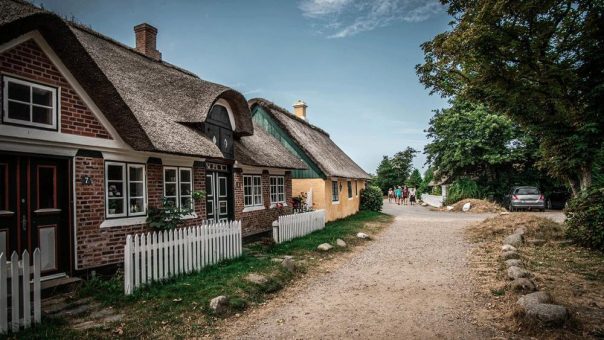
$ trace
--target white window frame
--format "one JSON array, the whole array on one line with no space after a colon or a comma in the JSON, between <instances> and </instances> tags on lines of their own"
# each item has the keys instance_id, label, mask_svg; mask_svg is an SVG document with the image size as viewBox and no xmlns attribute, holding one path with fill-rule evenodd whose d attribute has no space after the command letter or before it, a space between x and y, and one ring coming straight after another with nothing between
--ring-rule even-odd
<instances>
[{"instance_id":1,"label":"white window frame","mask_svg":"<svg viewBox=\"0 0 604 340\"><path fill-rule=\"evenodd\" d=\"M57 97L58 89L54 87L44 85L28 81L7 76L3 76L3 122L11 124L35 127L54 130L57 130L57 126L58 116L57 112L58 102ZM33 90L30 89L30 102L25 102L8 98L8 84L9 82L30 87L31 88L36 88L47 91L52 93L52 107L33 103ZM29 115L30 119L29 121L9 118L9 106L8 108L9 101L17 103L29 105L30 111ZM37 123L33 122L33 108L34 106L52 109L52 124Z\"/></svg>"},{"instance_id":2,"label":"white window frame","mask_svg":"<svg viewBox=\"0 0 604 340\"><path fill-rule=\"evenodd\" d=\"M337 204L340 202L339 195L340 197L339 185L339 181L337 180L333 180L333 178L331 182L332 192L332 204ZM334 197L337 197L337 200L334 200ZM335 184L335 192L334 189L334 182Z\"/></svg>"},{"instance_id":3,"label":"white window frame","mask_svg":"<svg viewBox=\"0 0 604 340\"><path fill-rule=\"evenodd\" d=\"M354 195L353 197L352 182L352 180L348 179L350 180L347 180L347 192L348 198L349 200L353 199Z\"/></svg>"},{"instance_id":4,"label":"white window frame","mask_svg":"<svg viewBox=\"0 0 604 340\"><path fill-rule=\"evenodd\" d=\"M176 203L176 207L180 208L181 204L182 198L190 198L191 204L190 210L194 211L195 207L193 197L193 169L189 167L185 167L163 166L163 197L170 198L174 198ZM172 170L176 171L176 182L166 182L166 170ZM166 184L176 184L176 196L168 196L166 193ZM183 195L181 191L181 185L189 183L190 191L190 195ZM182 179L181 171L188 171L190 174L190 182L183 182Z\"/></svg>"},{"instance_id":5,"label":"white window frame","mask_svg":"<svg viewBox=\"0 0 604 340\"><path fill-rule=\"evenodd\" d=\"M135 164L127 163L127 198L128 196L127 205L127 212L129 217L138 216L144 216L147 214L146 191L147 193L146 182L147 182L146 177L146 166L143 164ZM134 198L135 199L142 199L143 203L143 211L135 213L130 212L130 200ZM130 190L130 185L133 183L142 183L142 196L136 196L132 197ZM138 169L142 169L142 181L132 181L130 178L130 168Z\"/></svg>"},{"instance_id":6,"label":"white window frame","mask_svg":"<svg viewBox=\"0 0 604 340\"><path fill-rule=\"evenodd\" d=\"M285 176L270 176L269 182L270 186L270 196L271 204L284 203L286 202L285 185ZM275 182L273 185L273 180ZM281 191L278 190L281 189ZM282 197L279 196L282 195Z\"/></svg>"},{"instance_id":7,"label":"white window frame","mask_svg":"<svg viewBox=\"0 0 604 340\"><path fill-rule=\"evenodd\" d=\"M243 189L244 199L244 207L263 207L262 182L262 175L243 175L243 183L244 191ZM246 182L246 178L250 179L251 187L251 195L245 195ZM251 198L251 204L245 204L246 196ZM259 184L255 183L256 179L259 180ZM258 195L259 197L259 201L257 201Z\"/></svg>"},{"instance_id":8,"label":"white window frame","mask_svg":"<svg viewBox=\"0 0 604 340\"><path fill-rule=\"evenodd\" d=\"M146 165L144 164L122 162L108 161L105 164L105 210L106 218L110 219L124 217L128 217L147 216L147 188ZM110 199L109 192L109 186L110 182L119 182L123 183L122 190L123 191L121 197L123 204L123 209L124 213L118 214L109 214L109 203ZM108 174L109 174L108 170L109 166L120 166L122 169L122 181L109 180ZM143 211L136 213L130 213L130 198L143 198ZM142 181L130 181L129 170L132 168L138 168L142 169ZM130 187L130 183L142 183L142 196L131 196Z\"/></svg>"}]
</instances>

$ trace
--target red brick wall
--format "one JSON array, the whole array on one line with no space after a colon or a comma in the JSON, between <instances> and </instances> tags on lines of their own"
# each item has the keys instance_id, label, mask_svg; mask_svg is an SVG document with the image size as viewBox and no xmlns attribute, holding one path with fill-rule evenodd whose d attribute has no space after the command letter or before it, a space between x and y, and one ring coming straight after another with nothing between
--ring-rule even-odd
<instances>
[{"instance_id":1,"label":"red brick wall","mask_svg":"<svg viewBox=\"0 0 604 340\"><path fill-rule=\"evenodd\" d=\"M239 169L235 169L234 176L235 198L235 220L242 220L242 234L245 236L265 231L272 230L272 222L278 219L278 216L292 213L291 201L292 195L292 181L291 172L286 172L285 179L285 198L288 206L280 209L274 208L270 208L270 173L266 170L262 172L262 187L263 201L265 209L247 212L243 212L244 208L243 191L243 177L245 174Z\"/></svg>"},{"instance_id":2,"label":"red brick wall","mask_svg":"<svg viewBox=\"0 0 604 340\"><path fill-rule=\"evenodd\" d=\"M85 269L123 262L123 250L126 236L130 234L151 231L146 224L107 227L101 228L101 224L105 219L104 160L100 158L88 158L79 156L74 158L76 179L86 174L92 178L92 185L84 185L76 180L76 225L77 259L78 269ZM148 207L160 207L163 195L163 164L147 164L147 183ZM193 186L195 191L205 190L205 169L201 167L193 167ZM205 219L205 202L197 202L195 208L198 218L185 220L187 225L196 225Z\"/></svg>"},{"instance_id":3,"label":"red brick wall","mask_svg":"<svg viewBox=\"0 0 604 340\"><path fill-rule=\"evenodd\" d=\"M108 132L101 124L50 60L33 40L29 40L21 44L0 54L0 73L45 84L60 88L61 121L60 125L62 133L107 139L112 139ZM4 92L0 91L0 98Z\"/></svg>"}]
</instances>

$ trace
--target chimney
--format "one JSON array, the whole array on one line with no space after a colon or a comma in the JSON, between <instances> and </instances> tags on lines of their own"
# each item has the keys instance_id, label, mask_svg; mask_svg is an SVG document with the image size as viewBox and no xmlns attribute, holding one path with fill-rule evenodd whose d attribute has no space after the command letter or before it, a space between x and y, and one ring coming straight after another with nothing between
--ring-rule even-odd
<instances>
[{"instance_id":1,"label":"chimney","mask_svg":"<svg viewBox=\"0 0 604 340\"><path fill-rule=\"evenodd\" d=\"M299 100L293 105L294 111L294 113L297 117L302 119L305 120L307 119L306 112L306 108L308 107L303 100Z\"/></svg>"},{"instance_id":2,"label":"chimney","mask_svg":"<svg viewBox=\"0 0 604 340\"><path fill-rule=\"evenodd\" d=\"M154 27L146 23L143 23L138 25L134 26L134 30L136 38L136 50L145 55L149 57L158 61L161 60L161 54L156 48L156 38L158 30Z\"/></svg>"}]
</instances>

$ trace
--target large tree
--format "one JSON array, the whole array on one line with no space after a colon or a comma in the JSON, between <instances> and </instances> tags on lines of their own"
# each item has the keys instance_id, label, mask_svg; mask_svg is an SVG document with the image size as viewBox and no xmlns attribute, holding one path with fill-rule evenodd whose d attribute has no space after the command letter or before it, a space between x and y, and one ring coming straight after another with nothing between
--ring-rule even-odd
<instances>
[{"instance_id":1,"label":"large tree","mask_svg":"<svg viewBox=\"0 0 604 340\"><path fill-rule=\"evenodd\" d=\"M388 156L384 156L378 167L376 172L376 176L374 179L374 183L381 189L384 194L397 183L397 174L392 166L390 158Z\"/></svg>"},{"instance_id":2,"label":"large tree","mask_svg":"<svg viewBox=\"0 0 604 340\"><path fill-rule=\"evenodd\" d=\"M391 162L392 166L396 172L397 178L397 185L403 185L408 178L411 173L412 169L412 163L414 158L418 151L408 146L405 150L398 152L392 157Z\"/></svg>"},{"instance_id":3,"label":"large tree","mask_svg":"<svg viewBox=\"0 0 604 340\"><path fill-rule=\"evenodd\" d=\"M425 55L425 63L416 67L421 82L435 92L447 97L458 97L486 104L491 111L505 114L528 130L539 140L540 166L551 175L568 181L574 192L591 186L594 155L602 150L604 134L604 71L604 10L602 1L584 0L577 1L499 0L468 1L463 0L441 0L453 18L451 30L440 34L422 45Z\"/></svg>"}]
</instances>

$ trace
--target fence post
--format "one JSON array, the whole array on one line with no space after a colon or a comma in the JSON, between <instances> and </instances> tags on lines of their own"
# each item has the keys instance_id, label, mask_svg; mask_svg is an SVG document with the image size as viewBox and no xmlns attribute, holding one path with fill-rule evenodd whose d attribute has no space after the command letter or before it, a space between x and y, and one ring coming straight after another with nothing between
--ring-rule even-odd
<instances>
[{"instance_id":1,"label":"fence post","mask_svg":"<svg viewBox=\"0 0 604 340\"><path fill-rule=\"evenodd\" d=\"M41 252L39 248L36 248L33 253L33 269L34 291L34 323L41 323L41 283L40 279L41 265Z\"/></svg>"},{"instance_id":2,"label":"fence post","mask_svg":"<svg viewBox=\"0 0 604 340\"><path fill-rule=\"evenodd\" d=\"M6 256L4 253L0 253L0 333L5 333L8 329L8 315L7 306L8 308L7 299L7 284L8 284Z\"/></svg>"},{"instance_id":3,"label":"fence post","mask_svg":"<svg viewBox=\"0 0 604 340\"><path fill-rule=\"evenodd\" d=\"M23 326L27 329L31 324L31 309L30 298L31 300L30 291L31 291L30 284L30 261L29 252L26 250L24 250L21 261L22 267L22 288L23 292L22 296L23 300Z\"/></svg>"},{"instance_id":4,"label":"fence post","mask_svg":"<svg viewBox=\"0 0 604 340\"><path fill-rule=\"evenodd\" d=\"M19 267L18 254L14 250L11 256L11 300L12 306L11 323L13 332L17 332L19 329L19 320L20 316L19 303Z\"/></svg>"},{"instance_id":5,"label":"fence post","mask_svg":"<svg viewBox=\"0 0 604 340\"><path fill-rule=\"evenodd\" d=\"M126 243L124 247L124 290L126 295L130 295L132 292L132 235L127 235L126 239Z\"/></svg>"}]
</instances>

